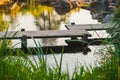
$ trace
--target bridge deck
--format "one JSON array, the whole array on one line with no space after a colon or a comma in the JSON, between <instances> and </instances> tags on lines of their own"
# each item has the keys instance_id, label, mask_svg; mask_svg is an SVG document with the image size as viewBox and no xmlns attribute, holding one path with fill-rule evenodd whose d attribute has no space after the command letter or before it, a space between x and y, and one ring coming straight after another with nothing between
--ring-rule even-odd
<instances>
[{"instance_id":1,"label":"bridge deck","mask_svg":"<svg viewBox=\"0 0 120 80\"><path fill-rule=\"evenodd\" d=\"M24 36L26 36L27 39L32 38L57 38L62 37L60 38L65 37L83 37L84 34L88 35L86 36L90 36L92 35L87 32L88 31L82 30L46 30L42 31L17 31L19 32L11 31L6 32L8 33L4 32L0 32L0 39L3 39L4 36L6 39L20 39Z\"/></svg>"},{"instance_id":2,"label":"bridge deck","mask_svg":"<svg viewBox=\"0 0 120 80\"><path fill-rule=\"evenodd\" d=\"M65 27L69 30L105 30L111 28L108 24L84 24L82 25L76 24L74 25L65 25Z\"/></svg>"}]
</instances>

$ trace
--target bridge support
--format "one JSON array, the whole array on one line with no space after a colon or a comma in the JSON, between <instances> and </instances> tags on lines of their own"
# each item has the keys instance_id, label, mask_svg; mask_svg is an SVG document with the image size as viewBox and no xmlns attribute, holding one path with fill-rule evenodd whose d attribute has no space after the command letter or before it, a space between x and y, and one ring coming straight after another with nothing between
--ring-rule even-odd
<instances>
[{"instance_id":1,"label":"bridge support","mask_svg":"<svg viewBox=\"0 0 120 80\"><path fill-rule=\"evenodd\" d=\"M27 48L27 36L25 35L24 34L21 38L21 48L23 52L25 52L26 55L28 51ZM26 29L21 29L22 32L26 31L24 30Z\"/></svg>"}]
</instances>

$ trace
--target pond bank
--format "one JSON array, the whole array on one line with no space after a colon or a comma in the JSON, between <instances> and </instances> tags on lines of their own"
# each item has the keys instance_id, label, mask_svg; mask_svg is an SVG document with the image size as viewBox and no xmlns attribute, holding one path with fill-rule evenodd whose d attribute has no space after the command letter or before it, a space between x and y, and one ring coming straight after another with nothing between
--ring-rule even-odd
<instances>
[{"instance_id":1,"label":"pond bank","mask_svg":"<svg viewBox=\"0 0 120 80\"><path fill-rule=\"evenodd\" d=\"M100 0L102 1L98 0L93 0L95 1L92 1L90 5L90 9L92 16L93 19L97 19L99 21L103 23L106 23L110 21L113 16L113 14L117 7L118 0Z\"/></svg>"}]
</instances>

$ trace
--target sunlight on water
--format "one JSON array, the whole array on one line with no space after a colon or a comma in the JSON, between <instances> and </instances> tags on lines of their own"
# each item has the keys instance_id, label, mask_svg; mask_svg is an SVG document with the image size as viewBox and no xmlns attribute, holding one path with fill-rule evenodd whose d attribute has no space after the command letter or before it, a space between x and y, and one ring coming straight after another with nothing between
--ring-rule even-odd
<instances>
[{"instance_id":1,"label":"sunlight on water","mask_svg":"<svg viewBox=\"0 0 120 80\"><path fill-rule=\"evenodd\" d=\"M80 12L75 12L77 13L71 14L71 16L69 18L70 22L75 22L77 24L98 24L98 21L97 20L93 20L91 15L90 12L90 11L82 9L81 8Z\"/></svg>"},{"instance_id":2,"label":"sunlight on water","mask_svg":"<svg viewBox=\"0 0 120 80\"><path fill-rule=\"evenodd\" d=\"M19 30L24 29L27 31L29 31L38 30L34 22L35 22L34 17L30 14L23 15L19 14L18 14L15 21L14 22L10 24L9 29L10 30L15 31Z\"/></svg>"}]
</instances>

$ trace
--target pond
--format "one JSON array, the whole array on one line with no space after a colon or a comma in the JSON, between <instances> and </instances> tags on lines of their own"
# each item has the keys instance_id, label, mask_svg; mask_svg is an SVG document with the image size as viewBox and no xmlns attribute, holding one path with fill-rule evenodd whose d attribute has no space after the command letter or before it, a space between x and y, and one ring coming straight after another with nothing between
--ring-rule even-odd
<instances>
[{"instance_id":1,"label":"pond","mask_svg":"<svg viewBox=\"0 0 120 80\"><path fill-rule=\"evenodd\" d=\"M1 13L0 18L0 25L3 23L7 25L3 27L4 28L0 28L0 31L4 31L8 28L6 26L8 25L9 26L8 29L10 31L16 31L20 30L24 28L26 31L49 30L66 30L65 26L66 24L70 24L73 22L75 22L75 24L98 24L100 23L96 20L93 20L91 15L90 12L90 11L84 9L78 8L72 10L64 15L60 15L55 11L53 7L44 6L40 5L39 5L35 8L32 7L27 9L26 8L20 9L19 8L15 10L11 10L10 13ZM98 62L100 59L99 55L95 55L95 51L97 53L102 46L89 46L89 47L91 50L92 51L87 53L89 54L85 55L81 53L64 53L62 66L64 71L65 70L66 70L67 65L69 70L70 68L70 72L71 74L74 69L75 65L79 65L77 66L84 65L88 65L95 66L96 64L99 65ZM51 39L36 39L36 41L40 42L42 46L51 45L65 45L67 44L63 41L67 38L57 38L53 39L55 38ZM47 55L47 61L49 65L55 66L55 61L53 57L53 55ZM33 40L28 40L28 47L31 47L35 46ZM20 42L20 40L13 40L12 43L12 45L14 45ZM60 54L57 54L55 55L59 63L60 59ZM97 32L101 35L99 36L104 36L106 32L104 31L102 32ZM96 36L97 36L96 32L89 32L92 34ZM14 47L21 47L21 44L19 44ZM36 57L35 55L34 57Z\"/></svg>"}]
</instances>

